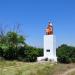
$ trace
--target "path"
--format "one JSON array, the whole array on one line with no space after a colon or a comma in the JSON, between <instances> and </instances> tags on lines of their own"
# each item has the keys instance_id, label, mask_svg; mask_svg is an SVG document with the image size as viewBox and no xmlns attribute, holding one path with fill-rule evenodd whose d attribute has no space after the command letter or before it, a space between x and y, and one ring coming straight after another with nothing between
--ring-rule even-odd
<instances>
[{"instance_id":1,"label":"path","mask_svg":"<svg viewBox=\"0 0 75 75\"><path fill-rule=\"evenodd\" d=\"M68 75L70 73L75 71L75 68L69 70L65 72L63 72L65 73L60 75Z\"/></svg>"}]
</instances>

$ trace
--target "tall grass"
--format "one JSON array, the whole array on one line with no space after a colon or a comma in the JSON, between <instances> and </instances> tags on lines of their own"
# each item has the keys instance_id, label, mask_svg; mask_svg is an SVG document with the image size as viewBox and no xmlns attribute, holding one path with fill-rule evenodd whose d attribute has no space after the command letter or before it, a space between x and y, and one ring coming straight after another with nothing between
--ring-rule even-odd
<instances>
[{"instance_id":1,"label":"tall grass","mask_svg":"<svg viewBox=\"0 0 75 75\"><path fill-rule=\"evenodd\" d=\"M14 61L0 61L0 75L57 75L61 74L69 69L74 68L75 66L75 64L51 64L50 62L40 63L34 62L36 63L29 63Z\"/></svg>"}]
</instances>

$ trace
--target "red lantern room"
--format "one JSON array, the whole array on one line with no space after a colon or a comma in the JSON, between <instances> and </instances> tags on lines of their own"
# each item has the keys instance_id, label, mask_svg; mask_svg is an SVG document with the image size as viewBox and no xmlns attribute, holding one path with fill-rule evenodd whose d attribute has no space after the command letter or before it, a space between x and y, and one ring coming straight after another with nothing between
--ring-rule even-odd
<instances>
[{"instance_id":1,"label":"red lantern room","mask_svg":"<svg viewBox=\"0 0 75 75\"><path fill-rule=\"evenodd\" d=\"M46 29L46 35L52 35L53 33L53 27L51 22L48 22L48 27Z\"/></svg>"}]
</instances>

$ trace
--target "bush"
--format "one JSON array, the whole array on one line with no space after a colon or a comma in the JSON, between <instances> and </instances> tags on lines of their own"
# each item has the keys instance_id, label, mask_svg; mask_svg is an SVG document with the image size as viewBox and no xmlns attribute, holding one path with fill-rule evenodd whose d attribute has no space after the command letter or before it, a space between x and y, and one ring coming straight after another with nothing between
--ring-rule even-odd
<instances>
[{"instance_id":1,"label":"bush","mask_svg":"<svg viewBox=\"0 0 75 75\"><path fill-rule=\"evenodd\" d=\"M3 57L3 50L0 46L0 57Z\"/></svg>"},{"instance_id":2,"label":"bush","mask_svg":"<svg viewBox=\"0 0 75 75\"><path fill-rule=\"evenodd\" d=\"M1 37L0 35L0 57L5 59L8 60L13 60L17 59L15 60L26 61L32 62L36 61L36 60L38 56L42 56L43 54L43 49L41 48L37 48L29 46L25 43L25 38L17 33L15 32L7 32L7 33L2 35Z\"/></svg>"},{"instance_id":3,"label":"bush","mask_svg":"<svg viewBox=\"0 0 75 75\"><path fill-rule=\"evenodd\" d=\"M60 56L59 58L58 56L58 61L62 63L70 63L71 61L69 57L67 56Z\"/></svg>"},{"instance_id":4,"label":"bush","mask_svg":"<svg viewBox=\"0 0 75 75\"><path fill-rule=\"evenodd\" d=\"M9 48L4 50L3 57L8 60L12 60L16 59L16 51L13 47L9 47Z\"/></svg>"},{"instance_id":5,"label":"bush","mask_svg":"<svg viewBox=\"0 0 75 75\"><path fill-rule=\"evenodd\" d=\"M70 46L65 45L61 45L61 46L57 48L57 52L58 62L65 63L70 63L73 62L71 63L75 62L75 48Z\"/></svg>"},{"instance_id":6,"label":"bush","mask_svg":"<svg viewBox=\"0 0 75 75\"><path fill-rule=\"evenodd\" d=\"M35 48L30 46L27 46L25 49L25 57L26 61L31 62L33 62L37 60L37 57L43 55L42 51L43 53L43 49L39 48Z\"/></svg>"}]
</instances>

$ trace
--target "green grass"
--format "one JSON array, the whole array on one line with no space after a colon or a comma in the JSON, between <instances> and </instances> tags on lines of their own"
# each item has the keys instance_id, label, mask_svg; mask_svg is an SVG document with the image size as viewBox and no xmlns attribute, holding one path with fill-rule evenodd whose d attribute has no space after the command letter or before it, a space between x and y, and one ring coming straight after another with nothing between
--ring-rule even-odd
<instances>
[{"instance_id":1,"label":"green grass","mask_svg":"<svg viewBox=\"0 0 75 75\"><path fill-rule=\"evenodd\" d=\"M75 67L75 64L51 64L50 62L38 63L37 62L33 63L29 63L14 61L0 61L0 75L58 75L63 74L63 72L67 71L67 70Z\"/></svg>"}]
</instances>

